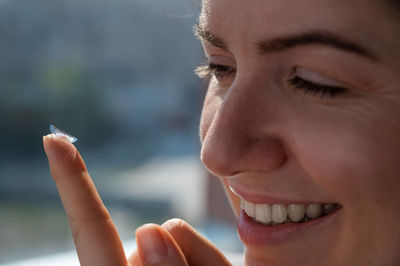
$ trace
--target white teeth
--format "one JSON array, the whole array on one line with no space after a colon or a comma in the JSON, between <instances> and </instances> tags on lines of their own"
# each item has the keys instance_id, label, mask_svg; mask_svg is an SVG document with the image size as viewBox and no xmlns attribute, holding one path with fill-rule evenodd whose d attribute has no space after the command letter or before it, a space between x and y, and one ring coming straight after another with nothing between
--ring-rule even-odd
<instances>
[{"instance_id":1,"label":"white teeth","mask_svg":"<svg viewBox=\"0 0 400 266\"><path fill-rule=\"evenodd\" d=\"M245 210L245 203L246 201L242 199L240 199L240 208L244 210Z\"/></svg>"},{"instance_id":2,"label":"white teeth","mask_svg":"<svg viewBox=\"0 0 400 266\"><path fill-rule=\"evenodd\" d=\"M288 215L289 219L294 222L298 222L302 220L304 218L305 212L305 206L300 204L291 204L287 206Z\"/></svg>"},{"instance_id":3,"label":"white teeth","mask_svg":"<svg viewBox=\"0 0 400 266\"><path fill-rule=\"evenodd\" d=\"M267 204L256 204L255 207L255 217L256 221L267 224L268 222L269 224L272 220L272 214L271 207Z\"/></svg>"},{"instance_id":4,"label":"white teeth","mask_svg":"<svg viewBox=\"0 0 400 266\"><path fill-rule=\"evenodd\" d=\"M330 203L322 205L317 203L313 203L306 206L301 204L290 204L286 206L282 204L273 204L272 206L267 204L257 204L249 202L245 200L241 199L240 204L241 207L249 217L251 217L258 222L266 224L280 224L284 222L303 222L311 219L315 219L325 214L329 214L336 208L336 204Z\"/></svg>"},{"instance_id":5,"label":"white teeth","mask_svg":"<svg viewBox=\"0 0 400 266\"><path fill-rule=\"evenodd\" d=\"M306 209L306 214L308 218L313 219L320 217L322 214L322 208L321 204L313 203L314 204L309 204Z\"/></svg>"},{"instance_id":6,"label":"white teeth","mask_svg":"<svg viewBox=\"0 0 400 266\"><path fill-rule=\"evenodd\" d=\"M255 217L255 204L252 203L247 201L244 201L244 207L245 207L244 209L247 215L251 217Z\"/></svg>"},{"instance_id":7,"label":"white teeth","mask_svg":"<svg viewBox=\"0 0 400 266\"><path fill-rule=\"evenodd\" d=\"M287 210L285 205L281 204L273 204L272 207L272 221L275 223L281 223L285 221L287 217Z\"/></svg>"}]
</instances>

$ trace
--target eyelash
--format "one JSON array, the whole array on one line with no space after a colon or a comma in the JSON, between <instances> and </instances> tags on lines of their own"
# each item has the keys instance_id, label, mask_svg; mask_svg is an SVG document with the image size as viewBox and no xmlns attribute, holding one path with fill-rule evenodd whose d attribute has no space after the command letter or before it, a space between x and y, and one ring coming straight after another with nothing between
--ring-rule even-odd
<instances>
[{"instance_id":1,"label":"eyelash","mask_svg":"<svg viewBox=\"0 0 400 266\"><path fill-rule=\"evenodd\" d=\"M307 93L312 93L310 94L318 95L322 98L327 95L331 97L334 97L341 94L345 93L349 90L347 89L342 87L332 86L323 85L311 82L303 79L297 76L295 76L289 80L289 83L293 86L298 89L302 89Z\"/></svg>"},{"instance_id":2,"label":"eyelash","mask_svg":"<svg viewBox=\"0 0 400 266\"><path fill-rule=\"evenodd\" d=\"M198 77L203 78L210 78L211 76L215 76L218 78L223 78L236 72L236 69L232 67L217 64L209 63L208 65L204 65L200 66L195 69L195 73Z\"/></svg>"},{"instance_id":3,"label":"eyelash","mask_svg":"<svg viewBox=\"0 0 400 266\"><path fill-rule=\"evenodd\" d=\"M310 93L314 95L318 95L322 98L327 95L331 97L334 97L341 94L346 93L348 89L342 87L322 85L305 80L297 76L295 76L289 80L290 85L291 85L297 89L300 89L307 93ZM197 67L195 70L196 75L202 78L209 78L214 75L217 78L223 78L233 74L236 72L236 69L232 67L216 64L210 63L210 64Z\"/></svg>"}]
</instances>

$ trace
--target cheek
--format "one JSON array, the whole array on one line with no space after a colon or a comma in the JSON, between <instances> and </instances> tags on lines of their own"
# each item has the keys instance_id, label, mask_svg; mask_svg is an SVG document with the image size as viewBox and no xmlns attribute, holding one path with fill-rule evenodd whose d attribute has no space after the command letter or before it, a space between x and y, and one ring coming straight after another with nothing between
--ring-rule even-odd
<instances>
[{"instance_id":1,"label":"cheek","mask_svg":"<svg viewBox=\"0 0 400 266\"><path fill-rule=\"evenodd\" d=\"M398 225L400 214L398 210L400 180L400 165L397 161L400 156L400 144L396 136L400 136L400 132L394 128L385 128L385 121L378 127L365 127L352 121L354 123L334 123L317 128L305 128L296 141L297 145L292 147L298 152L297 159L309 177L321 187L327 193L343 205L342 228L341 238L344 246L349 250L355 247L359 250L379 250L383 247L388 247L387 242L399 240ZM398 246L397 242L392 246Z\"/></svg>"},{"instance_id":2,"label":"cheek","mask_svg":"<svg viewBox=\"0 0 400 266\"><path fill-rule=\"evenodd\" d=\"M400 157L400 144L396 137L400 134L395 128L388 128L384 121L373 126L361 123L350 119L349 121L329 119L325 116L327 123L321 120L317 124L314 120L307 125L303 120L302 134L294 135L293 148L301 165L312 178L327 191L344 203L350 203L356 207L360 207L360 204L380 206L384 204L395 204L400 198L394 188L400 186L400 181L397 177L400 173L400 168L396 158Z\"/></svg>"}]
</instances>

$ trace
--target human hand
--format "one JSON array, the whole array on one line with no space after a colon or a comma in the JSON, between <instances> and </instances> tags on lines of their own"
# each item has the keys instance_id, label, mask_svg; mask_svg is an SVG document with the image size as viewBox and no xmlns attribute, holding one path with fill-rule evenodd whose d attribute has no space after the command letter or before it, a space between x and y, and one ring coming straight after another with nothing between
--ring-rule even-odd
<instances>
[{"instance_id":1,"label":"human hand","mask_svg":"<svg viewBox=\"0 0 400 266\"><path fill-rule=\"evenodd\" d=\"M43 138L44 148L49 161L50 171L55 183L68 218L80 263L84 266L134 266L141 265L145 266L158 265L231 265L219 250L210 242L204 238L185 222L178 219L169 220L161 226L154 224L149 224L139 227L136 231L137 248L129 258L126 257L117 230L92 181L82 158L76 148L66 140L50 134Z\"/></svg>"}]
</instances>

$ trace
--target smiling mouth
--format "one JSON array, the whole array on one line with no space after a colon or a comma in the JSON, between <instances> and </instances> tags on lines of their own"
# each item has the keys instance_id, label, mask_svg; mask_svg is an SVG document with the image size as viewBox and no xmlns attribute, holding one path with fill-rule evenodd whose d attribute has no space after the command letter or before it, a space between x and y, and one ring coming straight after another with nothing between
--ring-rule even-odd
<instances>
[{"instance_id":1,"label":"smiling mouth","mask_svg":"<svg viewBox=\"0 0 400 266\"><path fill-rule=\"evenodd\" d=\"M340 204L334 203L311 203L306 205L302 204L290 204L286 205L282 204L267 204L253 203L245 200L241 198L240 204L243 211L251 218L256 222L265 225L270 226L274 226L282 224L291 223L302 223L322 217L331 213L336 210L340 208Z\"/></svg>"}]
</instances>

